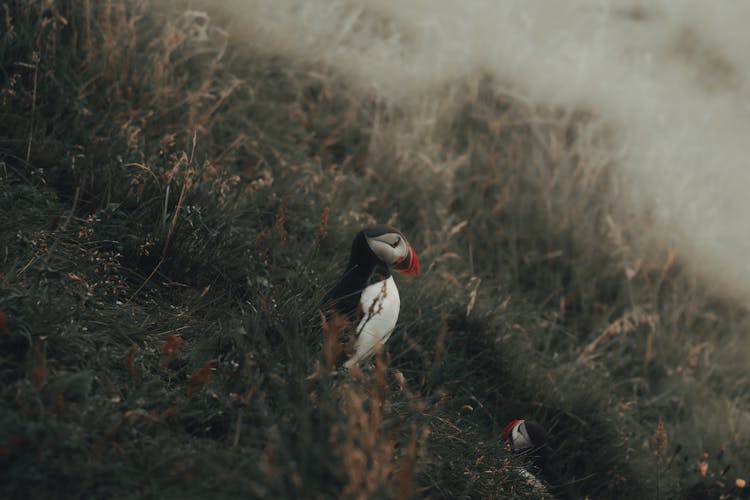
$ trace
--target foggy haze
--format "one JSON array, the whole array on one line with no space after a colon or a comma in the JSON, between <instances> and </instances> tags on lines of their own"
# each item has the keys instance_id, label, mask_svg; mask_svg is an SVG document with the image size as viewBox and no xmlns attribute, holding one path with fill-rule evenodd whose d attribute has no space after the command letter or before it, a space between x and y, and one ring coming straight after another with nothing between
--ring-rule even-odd
<instances>
[{"instance_id":1,"label":"foggy haze","mask_svg":"<svg viewBox=\"0 0 750 500\"><path fill-rule=\"evenodd\" d=\"M595 153L612 158L633 190L631 198L652 212L657 236L665 246L673 246L704 275L716 278L716 283L750 295L750 232L745 218L750 211L750 172L745 155L750 137L750 29L750 4L742 2L708 2L675 0L640 2L577 0L573 2L532 1L366 0L224 0L224 4L233 12L233 33L246 33L249 43L273 53L330 64L368 92L375 92L401 104L416 103L421 111L447 109L446 93L436 93L447 84L482 72L493 76L499 89L525 101L590 111L602 122L617 129L619 147Z\"/></svg>"}]
</instances>

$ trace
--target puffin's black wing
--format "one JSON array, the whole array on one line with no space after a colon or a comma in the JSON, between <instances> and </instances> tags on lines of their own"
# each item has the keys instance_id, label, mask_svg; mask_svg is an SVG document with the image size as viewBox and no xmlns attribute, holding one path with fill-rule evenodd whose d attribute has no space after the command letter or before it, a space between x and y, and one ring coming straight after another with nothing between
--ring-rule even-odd
<instances>
[{"instance_id":1,"label":"puffin's black wing","mask_svg":"<svg viewBox=\"0 0 750 500\"><path fill-rule=\"evenodd\" d=\"M349 285L343 280L324 296L320 303L320 309L329 319L332 312L340 314L352 322L358 315L359 304L363 288L358 288Z\"/></svg>"},{"instance_id":2,"label":"puffin's black wing","mask_svg":"<svg viewBox=\"0 0 750 500\"><path fill-rule=\"evenodd\" d=\"M338 337L336 340L344 345L353 345L353 339L351 335L354 327L358 324L361 313L360 299L364 287L358 285L351 280L345 274L341 281L333 288L327 292L320 303L320 310L324 314L325 320L329 324L339 324L333 330ZM333 320L336 316L341 316L349 322L342 325ZM323 326L325 330L325 322Z\"/></svg>"},{"instance_id":3,"label":"puffin's black wing","mask_svg":"<svg viewBox=\"0 0 750 500\"><path fill-rule=\"evenodd\" d=\"M362 312L359 307L362 292L369 285L381 280L386 279L390 276L390 271L387 266L377 261L372 261L365 265L354 265L347 270L335 287L330 290L321 300L320 307L327 317L333 311L344 316L351 321L358 319Z\"/></svg>"}]
</instances>

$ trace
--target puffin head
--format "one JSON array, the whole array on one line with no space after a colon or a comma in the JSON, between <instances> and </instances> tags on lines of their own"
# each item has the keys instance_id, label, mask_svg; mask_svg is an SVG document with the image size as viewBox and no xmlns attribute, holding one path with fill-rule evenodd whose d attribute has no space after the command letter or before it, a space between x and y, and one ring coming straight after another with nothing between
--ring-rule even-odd
<instances>
[{"instance_id":1,"label":"puffin head","mask_svg":"<svg viewBox=\"0 0 750 500\"><path fill-rule=\"evenodd\" d=\"M418 276L419 272L419 263L418 258L414 250L400 231L388 225L375 225L367 228L362 231L365 240L369 248L376 257L395 271L412 276Z\"/></svg>"},{"instance_id":2,"label":"puffin head","mask_svg":"<svg viewBox=\"0 0 750 500\"><path fill-rule=\"evenodd\" d=\"M523 420L513 420L504 427L503 432L503 438L511 444L513 451L518 453L533 449L545 448L548 444L548 437L544 428L538 422Z\"/></svg>"},{"instance_id":3,"label":"puffin head","mask_svg":"<svg viewBox=\"0 0 750 500\"><path fill-rule=\"evenodd\" d=\"M516 419L508 423L503 430L503 437L505 441L510 443L513 451L518 452L523 451L533 446L525 427L525 420Z\"/></svg>"}]
</instances>

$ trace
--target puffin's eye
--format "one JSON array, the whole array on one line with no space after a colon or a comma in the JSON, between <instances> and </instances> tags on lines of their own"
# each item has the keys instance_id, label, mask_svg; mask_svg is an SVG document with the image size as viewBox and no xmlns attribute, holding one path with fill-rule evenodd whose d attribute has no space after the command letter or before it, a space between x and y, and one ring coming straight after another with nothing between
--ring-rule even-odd
<instances>
[{"instance_id":1,"label":"puffin's eye","mask_svg":"<svg viewBox=\"0 0 750 500\"><path fill-rule=\"evenodd\" d=\"M390 245L393 248L397 248L401 241L401 238L399 237L397 237L396 241Z\"/></svg>"}]
</instances>

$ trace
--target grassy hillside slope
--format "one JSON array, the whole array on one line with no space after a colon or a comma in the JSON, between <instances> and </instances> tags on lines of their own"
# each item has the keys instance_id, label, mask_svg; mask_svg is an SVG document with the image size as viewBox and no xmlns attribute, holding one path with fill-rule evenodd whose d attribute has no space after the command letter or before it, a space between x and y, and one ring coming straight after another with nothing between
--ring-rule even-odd
<instances>
[{"instance_id":1,"label":"grassy hillside slope","mask_svg":"<svg viewBox=\"0 0 750 500\"><path fill-rule=\"evenodd\" d=\"M376 497L495 498L535 497L499 436L506 421L532 417L550 428L558 466L573 492L593 498L740 496L734 479L747 477L748 381L742 336L748 326L747 309L681 270L679 254L639 239L641 222L622 210L614 165L598 164L590 146L610 140L607 130L590 131L585 113L534 107L491 92L483 75L458 84L466 92L457 112L445 116L431 133L410 141L401 140L414 124L410 113L376 95L363 95L329 67L246 49L222 29L220 13L201 14L132 0L11 1L1 10L0 139L0 457L3 497ZM417 280L400 280L402 312L388 351L361 379L330 374L314 382L306 378L328 361L317 303L343 270L352 236L362 227L377 220L401 228L418 251L424 272Z\"/></svg>"}]
</instances>

